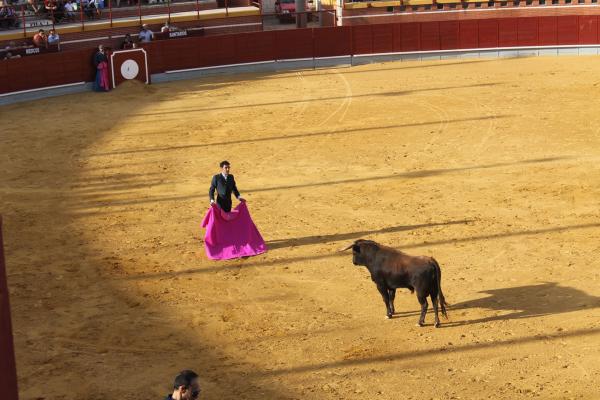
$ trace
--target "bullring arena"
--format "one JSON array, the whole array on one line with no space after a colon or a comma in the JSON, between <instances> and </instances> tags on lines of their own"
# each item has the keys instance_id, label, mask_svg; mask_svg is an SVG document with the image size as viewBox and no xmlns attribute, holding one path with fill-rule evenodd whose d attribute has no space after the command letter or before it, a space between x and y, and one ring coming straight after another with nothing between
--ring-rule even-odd
<instances>
[{"instance_id":1,"label":"bullring arena","mask_svg":"<svg viewBox=\"0 0 600 400\"><path fill-rule=\"evenodd\" d=\"M473 58L372 63L367 65L216 76L149 85L128 81L109 93L87 92L1 106L0 187L5 250L20 399L159 399L172 389L172 377L185 367L199 372L203 399L599 399L600 314L599 261L600 135L598 56L555 57ZM434 256L442 266L444 295L451 305L440 329L434 329L430 310L424 327L416 327L419 303L408 290L398 291L395 317L388 321L379 295L365 268L352 265L352 255L337 250L363 237L410 253ZM253 217L270 250L265 254L241 260L215 262L205 258L200 223L208 207L207 189L221 159L228 159Z\"/></svg>"}]
</instances>

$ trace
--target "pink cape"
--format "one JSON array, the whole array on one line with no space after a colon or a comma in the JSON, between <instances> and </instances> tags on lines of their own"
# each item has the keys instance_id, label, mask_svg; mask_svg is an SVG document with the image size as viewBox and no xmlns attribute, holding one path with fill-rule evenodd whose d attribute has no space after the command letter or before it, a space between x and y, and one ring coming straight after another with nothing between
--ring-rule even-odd
<instances>
[{"instance_id":1,"label":"pink cape","mask_svg":"<svg viewBox=\"0 0 600 400\"><path fill-rule=\"evenodd\" d=\"M266 252L267 248L263 239L251 218L247 207L245 201L242 201L235 209L228 213L224 211L214 204L210 208L206 214L202 222L202 227L206 227L205 240L205 247L208 258L215 260L223 260L248 256L253 256Z\"/></svg>"}]
</instances>

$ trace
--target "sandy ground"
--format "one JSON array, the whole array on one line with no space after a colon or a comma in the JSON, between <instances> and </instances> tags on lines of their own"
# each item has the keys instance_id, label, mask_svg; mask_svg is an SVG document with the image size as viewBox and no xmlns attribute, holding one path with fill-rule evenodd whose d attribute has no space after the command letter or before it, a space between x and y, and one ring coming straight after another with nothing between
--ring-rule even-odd
<instances>
[{"instance_id":1,"label":"sandy ground","mask_svg":"<svg viewBox=\"0 0 600 400\"><path fill-rule=\"evenodd\" d=\"M0 108L1 121L13 121L0 137L0 187L21 399L155 399L166 395L176 372L189 367L201 373L204 399L431 399L600 398L600 271L599 267L600 129L600 58L543 58L390 63L352 68L215 78L150 86L129 85L107 94L87 93ZM386 320L384 304L364 268L353 267L350 254L335 251L358 238L370 238L414 254L434 255L442 267L444 292L452 307L442 329L433 329L431 313L424 328L416 327L418 302L406 289L397 294L395 319ZM200 223L208 205L207 186L221 159L228 159L255 221L272 249L265 255L240 261L210 262L204 255Z\"/></svg>"}]
</instances>

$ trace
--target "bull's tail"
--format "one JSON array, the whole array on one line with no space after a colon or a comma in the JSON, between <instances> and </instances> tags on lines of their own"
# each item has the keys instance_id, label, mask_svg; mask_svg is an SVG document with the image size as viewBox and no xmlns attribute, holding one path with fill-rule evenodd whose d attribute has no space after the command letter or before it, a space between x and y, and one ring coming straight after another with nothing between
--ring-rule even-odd
<instances>
[{"instance_id":1,"label":"bull's tail","mask_svg":"<svg viewBox=\"0 0 600 400\"><path fill-rule=\"evenodd\" d=\"M432 258L435 267L436 273L438 292L439 303L440 303L442 315L447 319L448 319L447 311L446 310L446 306L450 306L448 305L450 304L446 303L445 298L442 291L441 284L441 269L439 265L436 260Z\"/></svg>"}]
</instances>

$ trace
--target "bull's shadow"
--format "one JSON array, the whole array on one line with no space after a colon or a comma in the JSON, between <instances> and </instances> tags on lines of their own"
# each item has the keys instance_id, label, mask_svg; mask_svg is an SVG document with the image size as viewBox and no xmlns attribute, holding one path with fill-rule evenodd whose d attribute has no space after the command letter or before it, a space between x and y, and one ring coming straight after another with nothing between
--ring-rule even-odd
<instances>
[{"instance_id":1,"label":"bull's shadow","mask_svg":"<svg viewBox=\"0 0 600 400\"><path fill-rule=\"evenodd\" d=\"M489 295L484 297L455 304L449 308L450 320L441 326L457 326L505 320L529 318L559 314L600 307L600 297L595 297L575 288L560 285L553 282L507 288L485 290L478 292ZM471 320L459 321L462 311L469 309L480 309L489 310L497 315Z\"/></svg>"}]
</instances>

